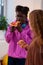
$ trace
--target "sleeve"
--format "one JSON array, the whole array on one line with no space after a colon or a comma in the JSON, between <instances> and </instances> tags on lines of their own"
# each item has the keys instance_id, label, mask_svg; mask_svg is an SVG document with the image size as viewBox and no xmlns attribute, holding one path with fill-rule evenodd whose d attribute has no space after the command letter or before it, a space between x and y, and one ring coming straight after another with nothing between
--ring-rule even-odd
<instances>
[{"instance_id":1,"label":"sleeve","mask_svg":"<svg viewBox=\"0 0 43 65\"><path fill-rule=\"evenodd\" d=\"M5 34L5 38L8 43L9 43L12 38L13 34L13 32L11 32L11 27L9 25Z\"/></svg>"},{"instance_id":2,"label":"sleeve","mask_svg":"<svg viewBox=\"0 0 43 65\"><path fill-rule=\"evenodd\" d=\"M33 38L32 33L32 32L29 28L23 32L21 36L22 38L26 43L26 44L30 45L30 43L31 43Z\"/></svg>"},{"instance_id":3,"label":"sleeve","mask_svg":"<svg viewBox=\"0 0 43 65\"><path fill-rule=\"evenodd\" d=\"M34 38L33 33L30 29L27 31L26 39L28 44L30 44L33 38Z\"/></svg>"}]
</instances>

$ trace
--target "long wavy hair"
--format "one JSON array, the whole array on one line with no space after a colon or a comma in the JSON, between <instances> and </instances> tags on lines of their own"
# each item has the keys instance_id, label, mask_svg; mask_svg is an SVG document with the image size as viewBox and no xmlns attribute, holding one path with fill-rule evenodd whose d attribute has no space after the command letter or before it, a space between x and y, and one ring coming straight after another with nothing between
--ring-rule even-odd
<instances>
[{"instance_id":1,"label":"long wavy hair","mask_svg":"<svg viewBox=\"0 0 43 65\"><path fill-rule=\"evenodd\" d=\"M31 12L29 16L30 22L33 29L35 30L36 34L40 34L42 39L43 39L43 10L35 10Z\"/></svg>"}]
</instances>

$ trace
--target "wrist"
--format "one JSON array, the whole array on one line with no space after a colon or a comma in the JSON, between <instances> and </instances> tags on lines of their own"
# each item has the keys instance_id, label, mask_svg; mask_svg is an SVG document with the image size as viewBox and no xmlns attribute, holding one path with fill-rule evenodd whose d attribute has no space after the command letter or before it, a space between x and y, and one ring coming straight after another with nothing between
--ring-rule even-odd
<instances>
[{"instance_id":1,"label":"wrist","mask_svg":"<svg viewBox=\"0 0 43 65\"><path fill-rule=\"evenodd\" d=\"M29 45L27 44L25 48L27 51L29 46Z\"/></svg>"}]
</instances>

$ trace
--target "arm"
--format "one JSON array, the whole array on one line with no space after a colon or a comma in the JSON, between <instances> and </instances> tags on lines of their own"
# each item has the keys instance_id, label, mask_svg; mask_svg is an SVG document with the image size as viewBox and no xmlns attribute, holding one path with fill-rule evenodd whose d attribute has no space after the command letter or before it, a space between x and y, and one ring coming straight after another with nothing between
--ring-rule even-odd
<instances>
[{"instance_id":1,"label":"arm","mask_svg":"<svg viewBox=\"0 0 43 65\"><path fill-rule=\"evenodd\" d=\"M27 30L23 32L21 36L22 40L19 40L18 43L20 47L25 49L28 50L28 48L33 38L33 33L30 29L29 27Z\"/></svg>"},{"instance_id":2,"label":"arm","mask_svg":"<svg viewBox=\"0 0 43 65\"><path fill-rule=\"evenodd\" d=\"M33 32L30 30L29 29L25 37L25 41L26 41L24 45L23 44L23 49L24 47L27 51L28 49L28 48L33 39Z\"/></svg>"},{"instance_id":3,"label":"arm","mask_svg":"<svg viewBox=\"0 0 43 65\"><path fill-rule=\"evenodd\" d=\"M18 43L20 47L25 49L28 50L28 48L32 40L32 34L31 30L28 29L27 33L24 32L22 35L23 40L19 40Z\"/></svg>"},{"instance_id":4,"label":"arm","mask_svg":"<svg viewBox=\"0 0 43 65\"><path fill-rule=\"evenodd\" d=\"M28 50L28 48L34 37L33 33L29 28L25 37L26 44L24 46L25 49Z\"/></svg>"},{"instance_id":5,"label":"arm","mask_svg":"<svg viewBox=\"0 0 43 65\"><path fill-rule=\"evenodd\" d=\"M8 26L5 36L6 41L9 43L12 38L13 34L13 32L11 32L11 28L12 27Z\"/></svg>"}]
</instances>

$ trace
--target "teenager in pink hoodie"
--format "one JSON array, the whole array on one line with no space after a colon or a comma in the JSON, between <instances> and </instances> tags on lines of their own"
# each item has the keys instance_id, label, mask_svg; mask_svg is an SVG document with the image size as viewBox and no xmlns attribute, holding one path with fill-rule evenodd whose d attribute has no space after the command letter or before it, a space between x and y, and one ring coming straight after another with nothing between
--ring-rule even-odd
<instances>
[{"instance_id":1,"label":"teenager in pink hoodie","mask_svg":"<svg viewBox=\"0 0 43 65\"><path fill-rule=\"evenodd\" d=\"M19 44L16 43L20 40L23 40L26 44L30 45L32 38L31 32L32 33L29 26L28 22L29 22L27 18L27 16L29 9L28 7L18 6L16 8L16 21L13 22L20 21L20 24L16 26L18 27L11 26L8 26L8 29L7 29L5 37L6 37L6 41L9 43L8 56L8 65L24 65L25 64L25 60L27 55L27 50L25 49L20 47Z\"/></svg>"}]
</instances>

